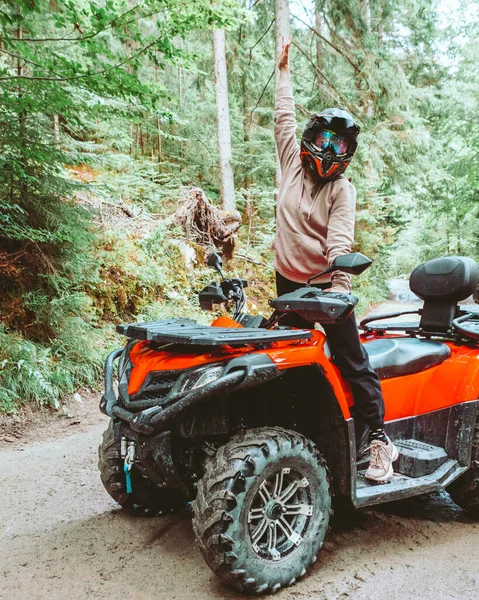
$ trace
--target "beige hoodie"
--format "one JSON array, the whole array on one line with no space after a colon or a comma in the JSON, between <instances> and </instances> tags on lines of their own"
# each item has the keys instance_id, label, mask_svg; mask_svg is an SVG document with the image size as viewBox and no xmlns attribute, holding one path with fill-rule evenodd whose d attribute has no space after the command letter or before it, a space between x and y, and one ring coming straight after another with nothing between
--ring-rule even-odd
<instances>
[{"instance_id":1,"label":"beige hoodie","mask_svg":"<svg viewBox=\"0 0 479 600\"><path fill-rule=\"evenodd\" d=\"M296 139L296 119L291 87L283 84L277 87L275 113L275 137L282 173L281 183L278 195L276 221L276 237L274 242L275 258L274 266L281 275L293 281L305 283L309 277L327 268L337 256L351 252L354 239L355 202L356 198L355 188L344 175L333 181L318 186L309 172L304 169L300 157L300 148ZM350 293L351 287L350 276L338 271L317 279L312 283L323 283L332 280L333 290Z\"/></svg>"}]
</instances>

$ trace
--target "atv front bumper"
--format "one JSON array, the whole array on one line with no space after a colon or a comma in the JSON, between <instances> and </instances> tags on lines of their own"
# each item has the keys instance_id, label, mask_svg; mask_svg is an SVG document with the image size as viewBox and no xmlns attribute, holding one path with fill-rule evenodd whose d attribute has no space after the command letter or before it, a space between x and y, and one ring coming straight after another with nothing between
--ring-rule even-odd
<instances>
[{"instance_id":1,"label":"atv front bumper","mask_svg":"<svg viewBox=\"0 0 479 600\"><path fill-rule=\"evenodd\" d=\"M180 389L173 387L162 406L154 405L140 411L133 401L128 396L127 386L119 384L119 398L116 394L113 385L113 371L114 363L120 356L125 349L117 349L107 357L105 365L105 392L100 401L100 410L105 414L111 417L115 417L127 423L132 430L148 435L165 429L165 425L185 410L218 394L256 386L277 377L281 374L276 365L268 355L256 353L249 354L224 361L224 366L220 376L214 380L199 387ZM197 369L185 370L184 378L198 370Z\"/></svg>"},{"instance_id":2,"label":"atv front bumper","mask_svg":"<svg viewBox=\"0 0 479 600\"><path fill-rule=\"evenodd\" d=\"M135 466L144 476L158 485L181 490L185 495L185 497L189 497L190 493L183 479L178 472L173 460L172 443L172 436L170 431L165 431L151 435L144 435L140 433L132 431L128 423L120 421L115 424L114 431L115 441L117 448L122 448L122 439L126 444L134 443L135 449Z\"/></svg>"}]
</instances>

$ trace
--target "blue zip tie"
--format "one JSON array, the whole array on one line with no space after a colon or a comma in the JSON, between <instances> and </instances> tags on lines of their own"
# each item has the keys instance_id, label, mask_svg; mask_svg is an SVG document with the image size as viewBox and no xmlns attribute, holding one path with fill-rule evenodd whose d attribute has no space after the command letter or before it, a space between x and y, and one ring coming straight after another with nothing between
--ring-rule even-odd
<instances>
[{"instance_id":1,"label":"blue zip tie","mask_svg":"<svg viewBox=\"0 0 479 600\"><path fill-rule=\"evenodd\" d=\"M126 493L131 495L132 491L132 487L131 480L130 469L128 464L125 464L124 467L125 478L126 484Z\"/></svg>"}]
</instances>

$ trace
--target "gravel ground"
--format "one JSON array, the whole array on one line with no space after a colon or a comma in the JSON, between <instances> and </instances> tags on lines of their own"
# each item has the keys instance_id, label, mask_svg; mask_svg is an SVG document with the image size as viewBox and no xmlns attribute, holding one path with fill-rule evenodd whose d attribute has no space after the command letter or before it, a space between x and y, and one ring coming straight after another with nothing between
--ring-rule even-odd
<instances>
[{"instance_id":1,"label":"gravel ground","mask_svg":"<svg viewBox=\"0 0 479 600\"><path fill-rule=\"evenodd\" d=\"M0 561L2 576L0 598L12 600L64 600L118 598L125 600L219 599L240 597L220 583L204 563L195 545L188 511L174 516L144 519L125 516L102 488L97 471L97 447L108 420L98 417L98 422L68 426L66 418L52 439L3 442L0 451L0 488L1 506ZM295 586L276 594L277 599L432 600L478 600L479 594L479 523L457 507L445 492L388 504L378 509L337 515L326 545L309 575ZM29 438L43 437L46 431L38 431Z\"/></svg>"}]
</instances>

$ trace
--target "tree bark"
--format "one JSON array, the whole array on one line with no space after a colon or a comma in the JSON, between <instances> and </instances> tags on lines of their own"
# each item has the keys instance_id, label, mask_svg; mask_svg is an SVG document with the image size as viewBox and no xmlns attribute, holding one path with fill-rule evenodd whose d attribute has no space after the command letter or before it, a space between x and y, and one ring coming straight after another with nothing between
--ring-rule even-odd
<instances>
[{"instance_id":1,"label":"tree bark","mask_svg":"<svg viewBox=\"0 0 479 600\"><path fill-rule=\"evenodd\" d=\"M19 113L19 122L20 136L22 141L24 138L25 126L25 122L26 116L24 112ZM17 61L17 73L18 77L22 77L24 74L24 66L21 60L19 58ZM23 32L22 27L18 27L17 32L17 37L20 41L23 36ZM20 90L18 96L20 99L23 95L20 86Z\"/></svg>"},{"instance_id":2,"label":"tree bark","mask_svg":"<svg viewBox=\"0 0 479 600\"><path fill-rule=\"evenodd\" d=\"M275 0L275 49L276 65L277 63L282 49L283 37L286 42L290 35L290 17L289 0ZM281 171L278 156L276 149L276 162L275 187L278 191L281 181ZM276 67L275 76L275 82L277 87L279 76L279 71Z\"/></svg>"},{"instance_id":3,"label":"tree bark","mask_svg":"<svg viewBox=\"0 0 479 600\"><path fill-rule=\"evenodd\" d=\"M250 133L251 115L248 108L247 77L247 70L245 61L240 59L236 51L235 56L235 60L240 60L240 64L242 64L241 85L241 89L243 116L243 131L244 155L248 157L247 165L245 165L242 186L246 191L249 187L252 168L250 146ZM238 37L238 47L244 57L245 51L243 30L243 26L240 25Z\"/></svg>"},{"instance_id":4,"label":"tree bark","mask_svg":"<svg viewBox=\"0 0 479 600\"><path fill-rule=\"evenodd\" d=\"M322 41L318 34L315 36L316 46L316 61L317 69L321 71L322 69L322 61L323 55ZM322 22L320 8L321 0L316 0L315 5L315 29L320 35L322 32ZM319 88L320 82L320 75L316 70L316 77Z\"/></svg>"},{"instance_id":5,"label":"tree bark","mask_svg":"<svg viewBox=\"0 0 479 600\"><path fill-rule=\"evenodd\" d=\"M361 0L361 8L367 37L371 33L371 9L370 0ZM366 116L370 118L373 116L374 109L374 105L373 101L371 97L367 97L365 100Z\"/></svg>"},{"instance_id":6,"label":"tree bark","mask_svg":"<svg viewBox=\"0 0 479 600\"><path fill-rule=\"evenodd\" d=\"M371 11L370 0L361 0L361 5L362 13L367 33L371 32Z\"/></svg>"},{"instance_id":7,"label":"tree bark","mask_svg":"<svg viewBox=\"0 0 479 600\"><path fill-rule=\"evenodd\" d=\"M219 161L220 185L221 207L225 210L236 210L232 161L231 138L229 112L226 61L225 35L224 30L217 29L213 31L214 49L214 63L216 96L217 118L217 129Z\"/></svg>"},{"instance_id":8,"label":"tree bark","mask_svg":"<svg viewBox=\"0 0 479 600\"><path fill-rule=\"evenodd\" d=\"M246 81L246 73L244 69L241 80L242 86L243 108L243 139L245 151L248 156L251 157L249 128L250 122L250 114L248 109L248 105ZM247 167L246 168L243 181L243 188L248 189L250 185L250 174L252 170L251 159L249 158Z\"/></svg>"},{"instance_id":9,"label":"tree bark","mask_svg":"<svg viewBox=\"0 0 479 600\"><path fill-rule=\"evenodd\" d=\"M23 165L26 162L24 154L25 154L25 144L26 134L25 130L26 126L26 112L20 112L18 117L19 123L19 135L21 158ZM27 193L27 179L24 177L20 177L19 182L20 196L25 197ZM24 65L19 58L17 61L17 75L21 78L24 74ZM20 25L17 30L17 35L18 39L22 39L23 35L23 31ZM23 96L21 85L21 81L19 81L19 88L18 97L20 100Z\"/></svg>"},{"instance_id":10,"label":"tree bark","mask_svg":"<svg viewBox=\"0 0 479 600\"><path fill-rule=\"evenodd\" d=\"M157 113L157 162L160 164L162 161L162 149L161 130L161 123L159 115Z\"/></svg>"},{"instance_id":11,"label":"tree bark","mask_svg":"<svg viewBox=\"0 0 479 600\"><path fill-rule=\"evenodd\" d=\"M53 123L53 127L55 144L58 145L60 141L60 131L59 116L58 114L54 114L52 118Z\"/></svg>"}]
</instances>

